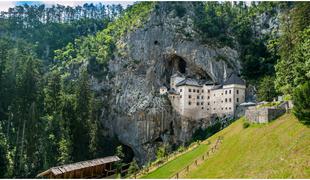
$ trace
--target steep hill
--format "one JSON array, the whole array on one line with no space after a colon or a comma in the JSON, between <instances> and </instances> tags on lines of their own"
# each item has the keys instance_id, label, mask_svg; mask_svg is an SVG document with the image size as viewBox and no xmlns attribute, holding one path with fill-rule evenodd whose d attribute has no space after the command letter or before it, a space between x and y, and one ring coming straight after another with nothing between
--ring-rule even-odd
<instances>
[{"instance_id":1,"label":"steep hill","mask_svg":"<svg viewBox=\"0 0 310 180\"><path fill-rule=\"evenodd\" d=\"M191 169L189 173L184 178L310 178L310 140L310 129L300 123L292 114L287 114L268 124L252 125L244 130L243 125L244 119L241 118L225 129L208 139L213 142L218 136L224 136L224 140L219 149L215 154L211 156L203 163L196 168ZM185 167L195 158L191 159L183 158L189 154L181 156L143 178L170 178L177 170L182 169L171 165L177 162ZM201 155L204 152L200 151ZM200 146L206 146L204 144Z\"/></svg>"}]
</instances>

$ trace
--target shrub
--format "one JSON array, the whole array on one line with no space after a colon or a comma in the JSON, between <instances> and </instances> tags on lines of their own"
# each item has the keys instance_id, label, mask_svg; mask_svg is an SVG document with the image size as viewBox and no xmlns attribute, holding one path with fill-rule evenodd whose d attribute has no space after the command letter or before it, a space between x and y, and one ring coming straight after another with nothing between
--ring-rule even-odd
<instances>
[{"instance_id":1,"label":"shrub","mask_svg":"<svg viewBox=\"0 0 310 180\"><path fill-rule=\"evenodd\" d=\"M177 151L179 152L183 152L185 149L185 148L182 144L178 149Z\"/></svg>"},{"instance_id":2,"label":"shrub","mask_svg":"<svg viewBox=\"0 0 310 180\"><path fill-rule=\"evenodd\" d=\"M308 82L307 82L302 85L296 88L293 94L293 99L294 105L293 112L294 114L299 120L301 123L309 125L310 123L310 83Z\"/></svg>"},{"instance_id":3,"label":"shrub","mask_svg":"<svg viewBox=\"0 0 310 180\"><path fill-rule=\"evenodd\" d=\"M244 122L243 125L244 130L245 129L249 127L250 125L250 123L248 122Z\"/></svg>"},{"instance_id":4,"label":"shrub","mask_svg":"<svg viewBox=\"0 0 310 180\"><path fill-rule=\"evenodd\" d=\"M128 174L131 175L135 174L139 169L139 167L135 159L130 163L130 165L128 169Z\"/></svg>"},{"instance_id":5,"label":"shrub","mask_svg":"<svg viewBox=\"0 0 310 180\"><path fill-rule=\"evenodd\" d=\"M156 153L157 160L159 160L166 156L166 147L164 146L160 146L162 147L159 147Z\"/></svg>"}]
</instances>

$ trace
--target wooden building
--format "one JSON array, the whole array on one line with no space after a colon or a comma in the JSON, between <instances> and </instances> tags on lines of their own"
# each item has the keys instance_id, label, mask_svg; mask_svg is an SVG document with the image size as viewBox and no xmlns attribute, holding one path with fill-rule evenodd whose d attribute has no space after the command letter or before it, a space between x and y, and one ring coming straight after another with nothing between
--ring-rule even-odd
<instances>
[{"instance_id":1,"label":"wooden building","mask_svg":"<svg viewBox=\"0 0 310 180\"><path fill-rule=\"evenodd\" d=\"M102 158L74 163L55 167L53 167L37 175L37 177L46 178L99 178L110 177L116 173L116 169L112 169L112 164L118 161L120 161L120 158L116 156L111 156L103 158Z\"/></svg>"}]
</instances>

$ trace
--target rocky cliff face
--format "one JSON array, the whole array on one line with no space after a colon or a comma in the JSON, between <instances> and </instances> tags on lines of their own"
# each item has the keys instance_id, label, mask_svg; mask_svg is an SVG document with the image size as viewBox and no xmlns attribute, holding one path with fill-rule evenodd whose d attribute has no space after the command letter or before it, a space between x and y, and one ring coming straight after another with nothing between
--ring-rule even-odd
<instances>
[{"instance_id":1,"label":"rocky cliff face","mask_svg":"<svg viewBox=\"0 0 310 180\"><path fill-rule=\"evenodd\" d=\"M100 93L106 106L102 108L102 122L106 132L111 136L115 136L123 143L132 148L137 158L143 163L149 159L154 158L156 148L163 143L167 143L172 146L182 144L189 140L194 130L199 127L206 126L211 122L207 120L195 121L182 117L173 110L167 97L159 96L159 87L163 85L169 86L169 81L170 77L173 73L178 71L186 75L200 79L208 79L222 83L231 72L239 72L241 67L238 59L238 55L237 51L228 47L217 47L213 44L205 44L201 43L200 34L195 30L193 19L196 14L192 11L197 3L183 3L159 3L153 10L144 26L129 33L118 41L116 50L114 54L115 58L109 61L109 75L104 79L97 79L93 78L93 88ZM187 11L181 15L175 10L170 10L169 7L178 5L185 7Z\"/></svg>"}]
</instances>

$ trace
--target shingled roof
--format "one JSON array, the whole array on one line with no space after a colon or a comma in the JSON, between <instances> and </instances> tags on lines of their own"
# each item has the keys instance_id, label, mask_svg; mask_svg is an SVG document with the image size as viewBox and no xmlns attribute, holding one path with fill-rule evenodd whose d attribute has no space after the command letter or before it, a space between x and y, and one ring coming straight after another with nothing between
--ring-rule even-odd
<instances>
[{"instance_id":1,"label":"shingled roof","mask_svg":"<svg viewBox=\"0 0 310 180\"><path fill-rule=\"evenodd\" d=\"M85 161L69 164L64 165L55 167L53 167L37 175L37 177L41 177L51 173L56 176L57 175L72 171L73 171L85 168L90 167L96 166L104 164L109 163L120 161L120 158L117 156L108 156L110 157L101 158Z\"/></svg>"},{"instance_id":2,"label":"shingled roof","mask_svg":"<svg viewBox=\"0 0 310 180\"><path fill-rule=\"evenodd\" d=\"M176 86L181 86L185 85L194 86L201 87L203 86L199 84L195 79L187 78L183 80L176 84Z\"/></svg>"},{"instance_id":3,"label":"shingled roof","mask_svg":"<svg viewBox=\"0 0 310 180\"><path fill-rule=\"evenodd\" d=\"M224 83L223 85L237 84L241 85L245 85L244 79L243 81L239 76L238 76L234 73L232 73L229 77Z\"/></svg>"}]
</instances>

